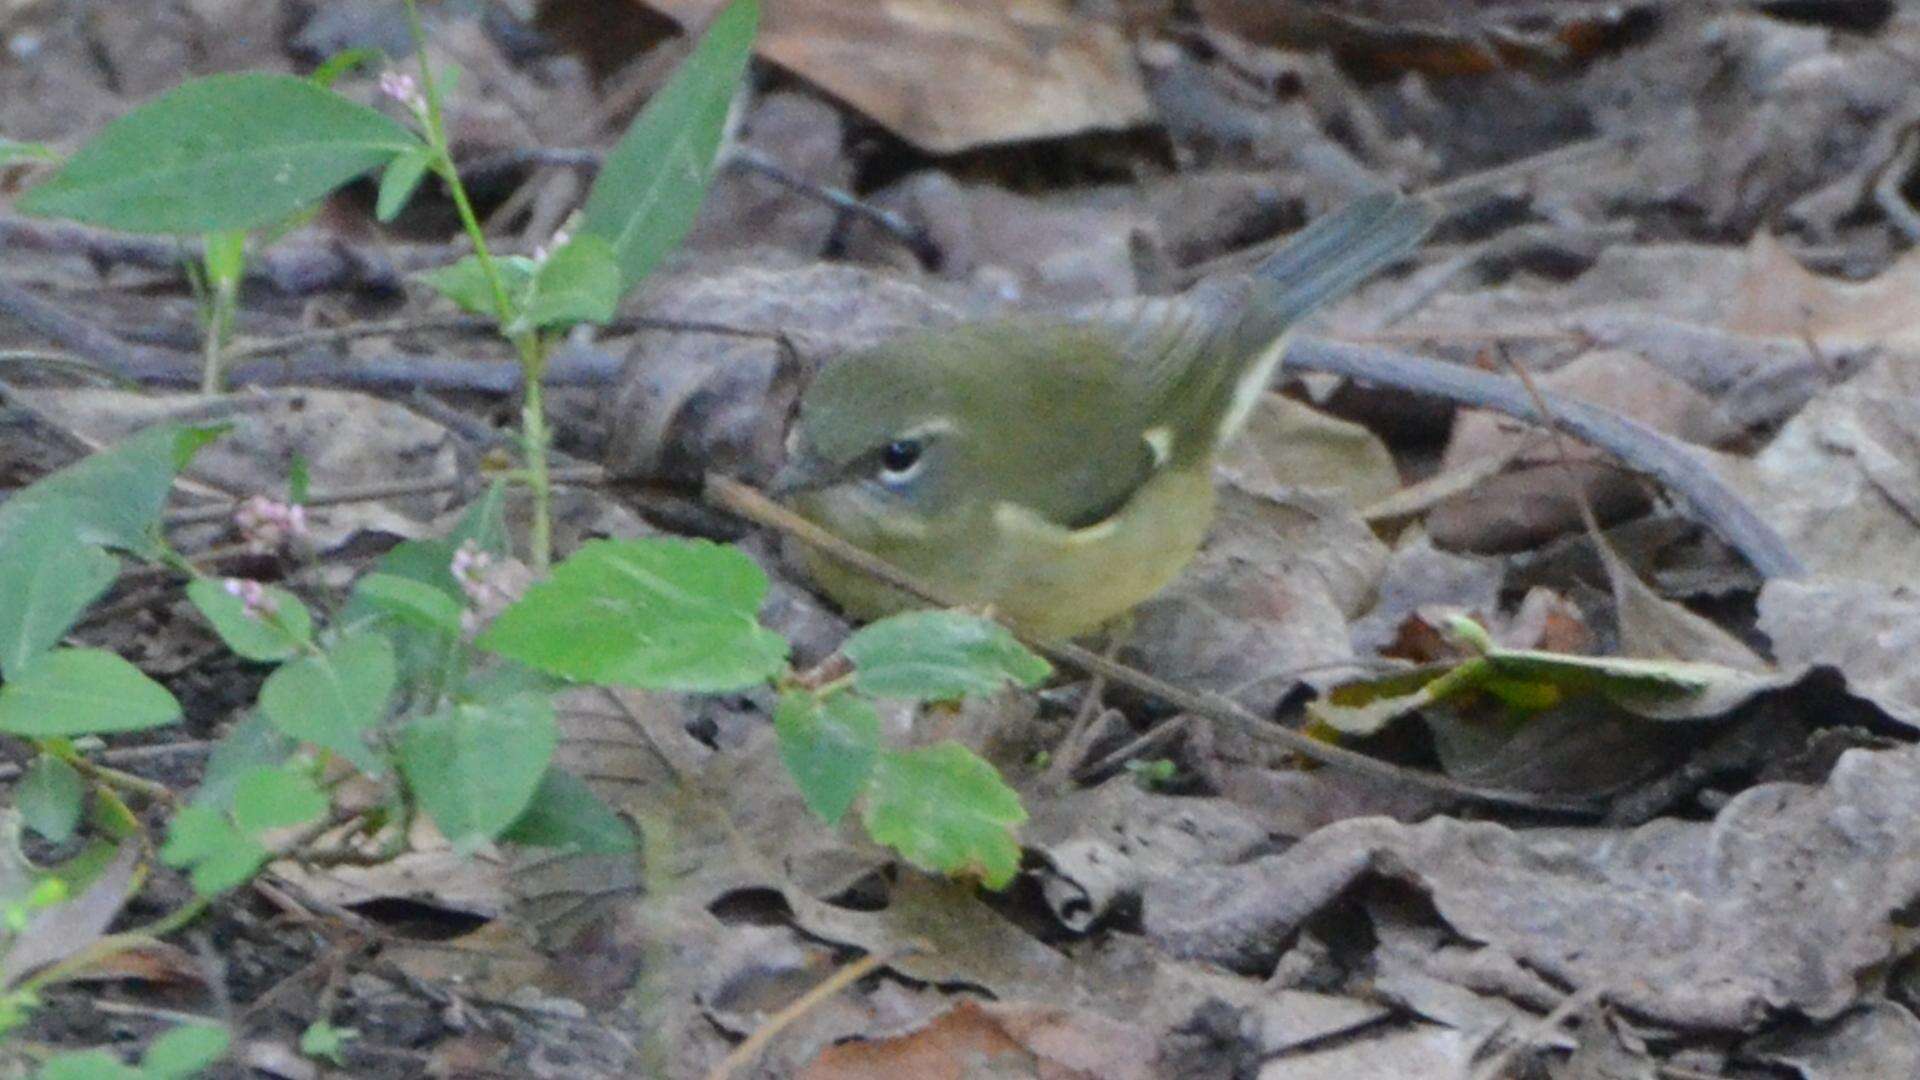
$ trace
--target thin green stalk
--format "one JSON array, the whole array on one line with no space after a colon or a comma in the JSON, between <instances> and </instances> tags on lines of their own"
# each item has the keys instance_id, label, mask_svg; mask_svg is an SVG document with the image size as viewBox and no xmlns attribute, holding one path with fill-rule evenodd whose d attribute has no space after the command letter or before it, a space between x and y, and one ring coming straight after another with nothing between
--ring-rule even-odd
<instances>
[{"instance_id":1,"label":"thin green stalk","mask_svg":"<svg viewBox=\"0 0 1920 1080\"><path fill-rule=\"evenodd\" d=\"M210 307L203 345L203 367L201 393L209 395L220 394L224 389L224 354L229 330L232 324L236 291L229 283L216 283L210 295Z\"/></svg>"},{"instance_id":2,"label":"thin green stalk","mask_svg":"<svg viewBox=\"0 0 1920 1080\"><path fill-rule=\"evenodd\" d=\"M434 156L433 171L442 177L489 286L501 331L515 347L522 370L525 390L522 414L522 439L533 503L531 561L535 572L544 572L551 563L551 488L548 450L549 440L541 386L546 360L546 345L536 330L506 331L516 317L503 278L487 244L485 234L453 162L444 130L442 100L428 59L425 33L416 0L405 0L410 30L420 60L422 93L425 100L424 120L427 139Z\"/></svg>"}]
</instances>

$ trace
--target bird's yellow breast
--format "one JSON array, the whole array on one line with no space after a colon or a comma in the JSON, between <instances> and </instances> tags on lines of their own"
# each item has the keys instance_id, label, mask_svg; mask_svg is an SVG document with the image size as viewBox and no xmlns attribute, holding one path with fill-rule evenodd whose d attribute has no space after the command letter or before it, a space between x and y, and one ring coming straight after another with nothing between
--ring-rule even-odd
<instances>
[{"instance_id":1,"label":"bird's yellow breast","mask_svg":"<svg viewBox=\"0 0 1920 1080\"><path fill-rule=\"evenodd\" d=\"M1214 495L1209 467L1170 468L1150 478L1114 517L1082 529L1068 530L1010 503L990 505L972 526L856 540L917 580L960 602L989 606L1033 636L1045 639L1066 639L1098 629L1158 592L1173 580L1198 551L1213 515ZM877 618L915 605L911 598L810 549L802 556L809 574L848 614L865 619Z\"/></svg>"}]
</instances>

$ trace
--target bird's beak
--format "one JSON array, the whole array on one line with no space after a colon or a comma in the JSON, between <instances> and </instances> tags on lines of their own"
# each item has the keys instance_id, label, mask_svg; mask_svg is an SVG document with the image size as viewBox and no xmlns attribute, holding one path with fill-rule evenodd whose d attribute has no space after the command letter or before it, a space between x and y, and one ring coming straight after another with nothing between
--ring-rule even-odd
<instances>
[{"instance_id":1,"label":"bird's beak","mask_svg":"<svg viewBox=\"0 0 1920 1080\"><path fill-rule=\"evenodd\" d=\"M778 499L785 499L805 491L824 486L829 480L818 462L803 454L789 454L784 464L777 470L767 488L768 494Z\"/></svg>"}]
</instances>

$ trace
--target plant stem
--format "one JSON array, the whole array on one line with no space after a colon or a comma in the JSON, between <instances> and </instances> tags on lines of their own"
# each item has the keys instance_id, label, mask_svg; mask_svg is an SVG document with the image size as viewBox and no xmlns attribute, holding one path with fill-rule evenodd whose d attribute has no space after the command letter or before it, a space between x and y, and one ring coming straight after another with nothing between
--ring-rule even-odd
<instances>
[{"instance_id":1,"label":"plant stem","mask_svg":"<svg viewBox=\"0 0 1920 1080\"><path fill-rule=\"evenodd\" d=\"M484 231L456 169L445 134L441 96L428 59L426 39L416 0L406 0L410 31L420 57L421 87L426 106L422 118L434 160L433 171L443 179L487 282L501 333L514 345L522 369L525 391L522 413L522 436L533 506L530 562L536 573L543 573L551 563L551 490L548 453L549 439L541 386L546 364L546 346L536 329L510 330L516 315L503 278L487 244Z\"/></svg>"}]
</instances>

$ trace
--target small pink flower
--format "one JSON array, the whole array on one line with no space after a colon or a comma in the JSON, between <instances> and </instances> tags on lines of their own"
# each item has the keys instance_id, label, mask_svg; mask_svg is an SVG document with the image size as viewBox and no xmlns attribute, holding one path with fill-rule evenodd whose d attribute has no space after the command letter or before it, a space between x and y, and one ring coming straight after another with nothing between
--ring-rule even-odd
<instances>
[{"instance_id":1,"label":"small pink flower","mask_svg":"<svg viewBox=\"0 0 1920 1080\"><path fill-rule=\"evenodd\" d=\"M277 614L277 606L260 581L248 579L228 578L223 581L224 591L242 600L245 617L258 620Z\"/></svg>"},{"instance_id":2,"label":"small pink flower","mask_svg":"<svg viewBox=\"0 0 1920 1080\"><path fill-rule=\"evenodd\" d=\"M408 74L388 70L380 76L379 85L382 92L416 114L424 113L426 106L426 102L414 77Z\"/></svg>"},{"instance_id":3,"label":"small pink flower","mask_svg":"<svg viewBox=\"0 0 1920 1080\"><path fill-rule=\"evenodd\" d=\"M281 549L292 541L309 539L310 534L304 507L298 505L278 502L259 496L251 496L235 510L234 521L248 550L257 554L267 554Z\"/></svg>"}]
</instances>

